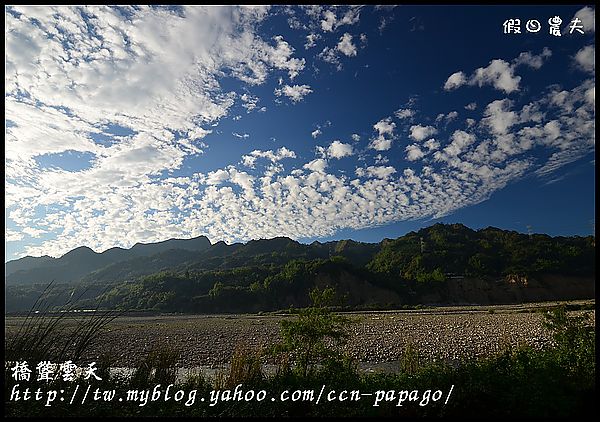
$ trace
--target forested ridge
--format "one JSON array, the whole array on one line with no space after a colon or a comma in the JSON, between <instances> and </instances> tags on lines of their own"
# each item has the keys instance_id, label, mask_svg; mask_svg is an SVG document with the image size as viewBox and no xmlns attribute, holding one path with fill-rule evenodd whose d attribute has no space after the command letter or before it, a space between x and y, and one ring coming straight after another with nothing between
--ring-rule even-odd
<instances>
[{"instance_id":1,"label":"forested ridge","mask_svg":"<svg viewBox=\"0 0 600 422\"><path fill-rule=\"evenodd\" d=\"M84 265L71 257L69 263L54 267L54 272L64 271L71 265L77 268L77 277L66 282L55 278L51 291L47 293L57 305L69 298L78 298L77 308L94 308L99 302L104 308L130 310L150 310L170 312L255 312L305 306L308 302L308 292L312 287L330 285L336 288L338 305L344 308L391 308L428 302L457 301L456 284L477 281L476 289L514 288L515 281L522 289L532 282L542 289L547 289L544 280L549 276L564 278L566 285L550 293L548 297L560 295L569 290L569 280L592 280L595 274L595 242L593 237L553 237L542 234L529 235L490 227L477 231L460 224L437 224L392 240L386 239L376 245L346 240L336 242L304 244L285 238L258 240L230 245L220 242L212 245L206 240L193 239L193 247L187 250L185 241L181 241L173 248L168 248L168 242L161 242L159 251L152 255L152 245L145 245L146 254L122 249L130 258L115 262L89 250L93 254L102 257L102 267L85 273ZM50 280L33 281L30 274L53 273L43 266L49 263L46 256L41 266L28 270L22 269L7 275L7 311L26 310ZM511 300L509 296L491 292L486 300ZM569 295L588 295L593 286L586 286ZM80 250L79 254L93 266L95 256Z\"/></svg>"}]
</instances>

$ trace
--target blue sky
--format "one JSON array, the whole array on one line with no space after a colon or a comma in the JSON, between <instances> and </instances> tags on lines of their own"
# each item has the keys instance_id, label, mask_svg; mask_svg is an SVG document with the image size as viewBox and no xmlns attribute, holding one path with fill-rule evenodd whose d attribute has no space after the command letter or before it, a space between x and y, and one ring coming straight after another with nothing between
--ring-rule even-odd
<instances>
[{"instance_id":1,"label":"blue sky","mask_svg":"<svg viewBox=\"0 0 600 422\"><path fill-rule=\"evenodd\" d=\"M347 6L197 7L15 6L5 8L6 28L5 142L6 260L28 255L59 256L83 244L99 252L115 246L130 247L135 243L206 235L214 243L286 236L305 242L347 238L374 242L439 222L461 222L473 228L492 226L524 232L529 230L556 235L592 234L595 212L595 9L589 6L509 6ZM504 34L503 23L508 19L521 19L521 34ZM550 34L549 18L561 17L560 36ZM535 18L542 24L539 33L527 32L526 22ZM583 34L568 29L574 19L583 26Z\"/></svg>"}]
</instances>

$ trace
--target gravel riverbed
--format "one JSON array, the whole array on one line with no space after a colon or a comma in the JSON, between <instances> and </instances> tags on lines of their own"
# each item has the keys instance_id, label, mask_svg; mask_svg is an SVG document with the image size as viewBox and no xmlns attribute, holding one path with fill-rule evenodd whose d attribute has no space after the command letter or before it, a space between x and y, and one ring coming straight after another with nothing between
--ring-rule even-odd
<instances>
[{"instance_id":1,"label":"gravel riverbed","mask_svg":"<svg viewBox=\"0 0 600 422\"><path fill-rule=\"evenodd\" d=\"M537 312L532 312L535 305L522 306L488 307L439 308L421 311L400 311L355 313L347 314L353 321L349 329L350 336L345 350L362 364L392 364L401 360L408 344L419 351L422 360L455 360L493 355L511 346L527 344L537 348L551 344L551 336L543 324L544 316ZM287 315L160 315L156 316L125 316L117 318L106 326L84 357L85 360L96 360L104 353L112 355L114 367L131 367L153 349L167 346L180 352L178 365L183 368L204 367L214 367L228 363L236 347L255 349L266 346L279 340L279 322L284 318L295 318ZM7 337L15 333L18 325L18 318L4 318Z\"/></svg>"}]
</instances>

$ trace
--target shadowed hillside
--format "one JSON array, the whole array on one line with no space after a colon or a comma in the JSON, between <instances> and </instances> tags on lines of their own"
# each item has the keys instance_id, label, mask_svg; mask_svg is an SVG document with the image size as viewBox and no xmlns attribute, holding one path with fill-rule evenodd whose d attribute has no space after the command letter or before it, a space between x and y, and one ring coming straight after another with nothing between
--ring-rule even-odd
<instances>
[{"instance_id":1,"label":"shadowed hillside","mask_svg":"<svg viewBox=\"0 0 600 422\"><path fill-rule=\"evenodd\" d=\"M171 240L154 244L137 244L129 250L114 248L99 254L86 247L80 247L57 259L39 258L8 263L6 268L21 268L7 275L7 311L24 310L51 280L57 282L52 294L55 302L82 295L79 306L85 307L100 299L106 308L174 312L256 312L308 305L308 291L315 286L336 288L339 306L355 309L368 308L393 308L423 304L486 304L593 298L595 293L595 245L593 237L553 237L541 234L529 235L489 227L476 231L460 224L436 224L393 240L386 239L376 245L346 240L306 245L284 237L257 240L229 245L221 241L213 245L204 237L187 240Z\"/></svg>"}]
</instances>

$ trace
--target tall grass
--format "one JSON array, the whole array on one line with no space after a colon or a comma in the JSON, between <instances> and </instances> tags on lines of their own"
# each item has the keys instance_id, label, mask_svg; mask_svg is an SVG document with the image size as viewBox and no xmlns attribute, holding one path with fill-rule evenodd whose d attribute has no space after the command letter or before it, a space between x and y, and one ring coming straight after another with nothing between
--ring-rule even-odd
<instances>
[{"instance_id":1,"label":"tall grass","mask_svg":"<svg viewBox=\"0 0 600 422\"><path fill-rule=\"evenodd\" d=\"M166 347L156 347L151 350L146 357L138 362L131 378L132 384L142 386L161 384L164 385L175 383L178 369L177 364L180 355L180 351L168 346Z\"/></svg>"},{"instance_id":2,"label":"tall grass","mask_svg":"<svg viewBox=\"0 0 600 422\"><path fill-rule=\"evenodd\" d=\"M60 305L48 301L53 285L51 281L37 299L19 326L16 334L8 336L5 340L5 361L28 361L35 362L48 361L59 362L69 360L78 361L99 336L104 327L121 314L109 310L101 311L99 302L94 310L84 315L74 312L76 303L86 293L85 289L76 297L71 297L64 304Z\"/></svg>"},{"instance_id":3,"label":"tall grass","mask_svg":"<svg viewBox=\"0 0 600 422\"><path fill-rule=\"evenodd\" d=\"M258 385L265 377L262 368L262 364L261 359L264 353L261 349L252 349L239 344L234 351L228 369L218 371L215 375L214 383L215 389L233 388L239 384L250 385Z\"/></svg>"},{"instance_id":4,"label":"tall grass","mask_svg":"<svg viewBox=\"0 0 600 422\"><path fill-rule=\"evenodd\" d=\"M412 374L417 372L421 366L421 357L418 348L414 346L412 342L409 342L405 347L404 352L401 357L400 363L400 367L401 371L408 374Z\"/></svg>"}]
</instances>

